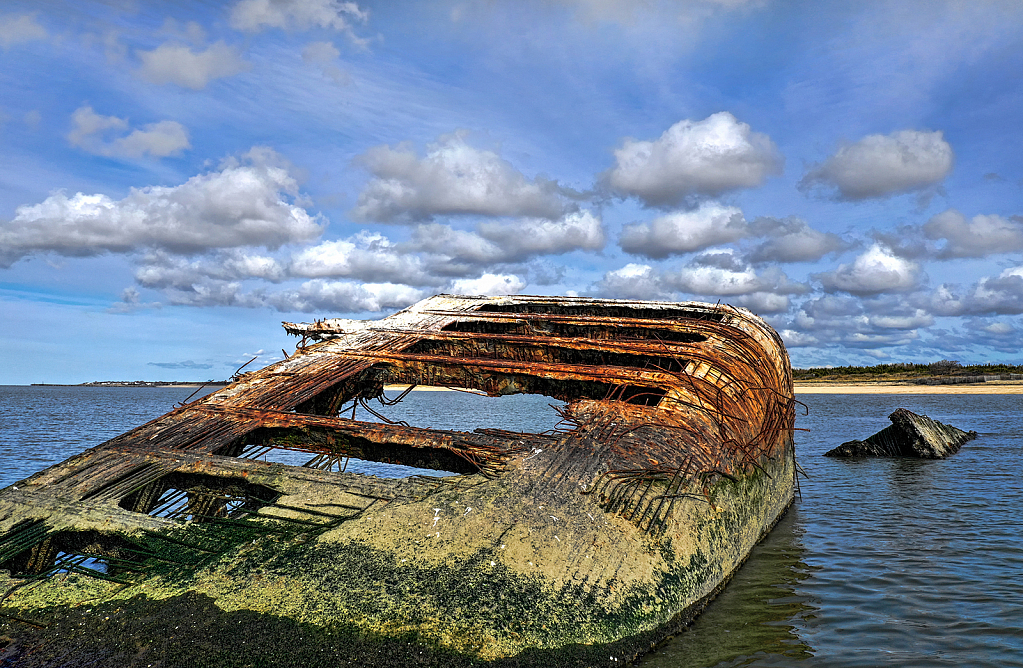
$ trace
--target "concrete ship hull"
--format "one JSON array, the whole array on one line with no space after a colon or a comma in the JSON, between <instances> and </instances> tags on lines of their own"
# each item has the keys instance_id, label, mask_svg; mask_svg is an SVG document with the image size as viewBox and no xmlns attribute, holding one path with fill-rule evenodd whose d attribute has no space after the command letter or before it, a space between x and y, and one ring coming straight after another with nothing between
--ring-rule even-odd
<instances>
[{"instance_id":1,"label":"concrete ship hull","mask_svg":"<svg viewBox=\"0 0 1023 668\"><path fill-rule=\"evenodd\" d=\"M27 666L437 665L580 666L623 665L687 623L720 588L792 502L795 479L792 384L787 355L777 335L756 316L728 306L523 297L483 298L439 296L376 322L334 321L285 326L304 340L295 355L0 492L0 580L7 593L0 607L0 630L9 641L0 659ZM344 418L392 383L468 388L489 394L540 393L562 400L562 424L551 433L531 434L489 429L463 433ZM380 479L343 471L347 457L438 469L458 475ZM303 450L312 457L304 468L256 460L269 448Z\"/></svg>"}]
</instances>

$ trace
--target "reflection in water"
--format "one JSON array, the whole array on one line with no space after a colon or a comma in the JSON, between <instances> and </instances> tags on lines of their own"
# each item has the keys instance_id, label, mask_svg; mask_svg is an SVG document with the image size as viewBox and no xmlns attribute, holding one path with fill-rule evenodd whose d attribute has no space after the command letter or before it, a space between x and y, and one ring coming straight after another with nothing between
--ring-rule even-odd
<instances>
[{"instance_id":1,"label":"reflection in water","mask_svg":"<svg viewBox=\"0 0 1023 668\"><path fill-rule=\"evenodd\" d=\"M790 509L764 541L758 545L724 590L712 601L690 627L638 662L644 668L678 668L692 666L746 666L756 659L757 665L772 665L769 659L777 659L777 666L812 657L812 649L799 637L795 624L812 616L814 609L806 597L797 594L797 584L811 576L812 568L802 561L803 554L798 506Z\"/></svg>"}]
</instances>

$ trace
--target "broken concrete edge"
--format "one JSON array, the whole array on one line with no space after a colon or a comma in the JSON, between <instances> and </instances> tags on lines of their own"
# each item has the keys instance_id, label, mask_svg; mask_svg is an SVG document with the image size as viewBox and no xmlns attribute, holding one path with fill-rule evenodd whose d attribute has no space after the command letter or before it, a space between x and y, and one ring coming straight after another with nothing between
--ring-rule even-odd
<instances>
[{"instance_id":1,"label":"broken concrete edge","mask_svg":"<svg viewBox=\"0 0 1023 668\"><path fill-rule=\"evenodd\" d=\"M977 432L973 431L968 432L915 413L904 408L899 408L888 417L893 424L864 440L856 440L848 441L827 452L823 456L836 457L913 457L927 459L938 459L945 458L959 451L963 444L977 438Z\"/></svg>"}]
</instances>

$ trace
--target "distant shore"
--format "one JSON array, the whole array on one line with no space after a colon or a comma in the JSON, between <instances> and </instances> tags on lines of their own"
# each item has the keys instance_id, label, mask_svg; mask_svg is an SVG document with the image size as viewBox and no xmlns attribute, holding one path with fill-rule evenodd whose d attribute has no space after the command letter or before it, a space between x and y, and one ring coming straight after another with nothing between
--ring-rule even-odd
<instances>
[{"instance_id":1,"label":"distant shore","mask_svg":"<svg viewBox=\"0 0 1023 668\"><path fill-rule=\"evenodd\" d=\"M936 385L913 384L894 382L843 382L837 383L817 382L796 382L794 386L796 394L882 394L933 395L1006 394L1023 394L1023 381L987 381L989 382Z\"/></svg>"},{"instance_id":2,"label":"distant shore","mask_svg":"<svg viewBox=\"0 0 1023 668\"><path fill-rule=\"evenodd\" d=\"M1019 394L1023 394L1023 381L991 381L980 383L966 383L942 385L930 385L878 381L874 382L795 382L794 387L796 394L895 394L920 395ZM135 381L115 382L111 381L74 384L48 383L32 383L32 387L97 387L193 388L226 386L230 381L219 381L206 383L194 382L155 382ZM459 388L428 386L417 386L414 391L459 391ZM385 390L389 392L401 392L409 387L405 385L386 385ZM478 395L483 393L471 390L460 390Z\"/></svg>"},{"instance_id":3,"label":"distant shore","mask_svg":"<svg viewBox=\"0 0 1023 668\"><path fill-rule=\"evenodd\" d=\"M223 386L229 384L229 381L195 382L190 381L186 382L177 382L173 381L163 382L135 381L104 381L100 382L93 382L72 384L68 383L33 383L29 386L38 387L95 387L99 388L106 387L142 387L165 388L171 387L182 388L196 388L204 386Z\"/></svg>"}]
</instances>

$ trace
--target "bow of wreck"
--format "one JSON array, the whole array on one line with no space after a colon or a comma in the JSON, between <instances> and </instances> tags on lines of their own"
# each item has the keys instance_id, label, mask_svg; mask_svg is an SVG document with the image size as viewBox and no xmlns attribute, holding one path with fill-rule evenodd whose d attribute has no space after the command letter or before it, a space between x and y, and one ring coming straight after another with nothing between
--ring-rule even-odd
<instances>
[{"instance_id":1,"label":"bow of wreck","mask_svg":"<svg viewBox=\"0 0 1023 668\"><path fill-rule=\"evenodd\" d=\"M339 665L347 661L371 665L622 665L688 622L719 589L793 500L796 468L792 436L795 403L788 357L777 333L750 312L724 305L531 297L465 297L441 295L378 321L329 320L284 326L303 340L293 356L0 491L0 629L8 643L3 655L30 665ZM386 420L385 385L460 387L491 396L533 392L561 401L559 428L544 434L481 428L471 432L420 428ZM349 457L447 471L440 477L375 478L346 471ZM287 466L257 459L272 448L308 452L305 466ZM381 414L381 422L351 420L359 404Z\"/></svg>"}]
</instances>

